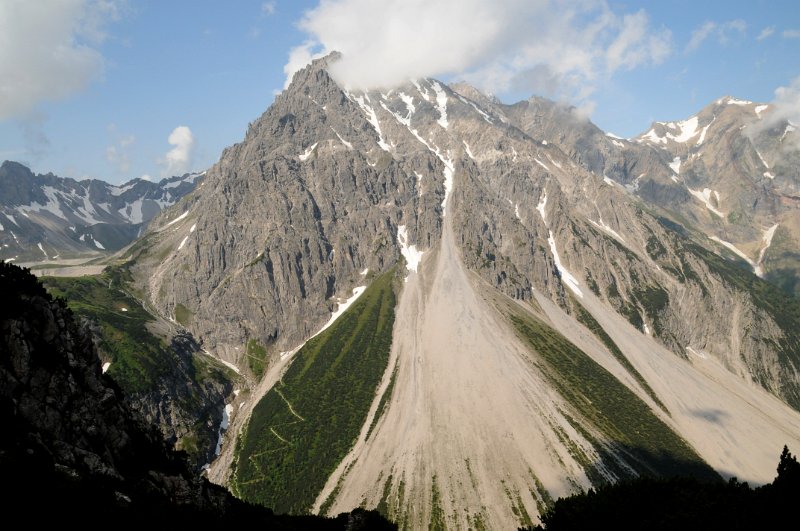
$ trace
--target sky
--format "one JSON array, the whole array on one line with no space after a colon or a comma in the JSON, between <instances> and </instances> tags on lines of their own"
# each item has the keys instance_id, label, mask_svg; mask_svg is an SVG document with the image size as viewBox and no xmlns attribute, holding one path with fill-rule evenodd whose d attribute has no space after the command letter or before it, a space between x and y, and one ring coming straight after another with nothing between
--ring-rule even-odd
<instances>
[{"instance_id":1,"label":"sky","mask_svg":"<svg viewBox=\"0 0 800 531\"><path fill-rule=\"evenodd\" d=\"M337 82L352 89L387 87L411 78L434 77L446 82L466 81L509 104L537 94L570 105L605 131L628 138L647 130L652 121L684 120L723 95L779 105L780 116L800 124L800 3L795 0L659 1L563 0L0 0L0 159L21 162L34 171L78 179L95 178L118 184L137 177L154 180L211 167L226 147L242 140L249 123L260 117L291 78L291 74L313 58L338 49L344 56L331 70Z\"/></svg>"}]
</instances>

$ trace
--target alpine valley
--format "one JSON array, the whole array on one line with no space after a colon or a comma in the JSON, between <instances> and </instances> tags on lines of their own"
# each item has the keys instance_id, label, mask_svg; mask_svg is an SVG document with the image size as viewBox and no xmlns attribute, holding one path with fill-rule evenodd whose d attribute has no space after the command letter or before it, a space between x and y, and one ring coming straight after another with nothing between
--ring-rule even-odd
<instances>
[{"instance_id":1,"label":"alpine valley","mask_svg":"<svg viewBox=\"0 0 800 531\"><path fill-rule=\"evenodd\" d=\"M602 131L570 108L536 97L509 106L465 84L420 79L387 91L348 91L330 76L334 53L296 73L291 84L202 177L188 175L158 184L134 182L120 188L35 175L8 161L0 171L0 184L18 192L3 195L3 242L10 247L28 223L51 242L42 250L33 234L27 260L92 251L106 268L99 276L43 279L93 329L100 357L133 406L192 458L194 466L247 502L264 505L279 513L335 515L360 507L377 510L402 528L507 529L534 524L555 499L610 482L646 476L770 482L781 447L800 448L800 154L790 147L797 126L784 120L765 126L773 107L724 96L682 122L657 122L641 136L625 140ZM103 234L137 234L129 245ZM23 193L36 178L44 182L39 192Z\"/></svg>"}]
</instances>

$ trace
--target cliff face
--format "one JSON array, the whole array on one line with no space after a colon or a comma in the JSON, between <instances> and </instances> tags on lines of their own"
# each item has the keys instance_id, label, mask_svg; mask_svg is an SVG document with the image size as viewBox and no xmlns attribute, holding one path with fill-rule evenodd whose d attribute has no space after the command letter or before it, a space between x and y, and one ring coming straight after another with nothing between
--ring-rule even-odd
<instances>
[{"instance_id":1,"label":"cliff face","mask_svg":"<svg viewBox=\"0 0 800 531\"><path fill-rule=\"evenodd\" d=\"M7 518L18 517L32 524L50 522L56 516L61 523L90 522L109 517L108 524L207 525L211 522L260 523L283 528L342 528L350 522L357 527L371 522L386 525L371 514L357 513L336 520L306 519L293 520L273 516L270 510L249 506L232 497L225 489L212 485L192 471L183 457L166 448L159 433L140 419L123 403L120 389L103 373L90 332L78 325L62 300L54 300L28 271L0 262L0 286L5 302L0 308L0 418L4 433L0 447L0 469L3 501Z\"/></svg>"}]
</instances>

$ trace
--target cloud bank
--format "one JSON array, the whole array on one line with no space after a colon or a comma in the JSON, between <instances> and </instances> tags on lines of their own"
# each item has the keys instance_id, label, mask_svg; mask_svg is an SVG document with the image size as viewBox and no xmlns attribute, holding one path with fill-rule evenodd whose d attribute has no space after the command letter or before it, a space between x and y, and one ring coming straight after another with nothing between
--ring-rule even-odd
<instances>
[{"instance_id":1,"label":"cloud bank","mask_svg":"<svg viewBox=\"0 0 800 531\"><path fill-rule=\"evenodd\" d=\"M185 126L177 126L171 133L168 138L168 143L173 146L159 162L163 168L162 172L162 176L170 176L181 175L188 172L191 166L194 144L195 143L193 135L189 127Z\"/></svg>"},{"instance_id":2,"label":"cloud bank","mask_svg":"<svg viewBox=\"0 0 800 531\"><path fill-rule=\"evenodd\" d=\"M783 146L787 149L800 150L800 76L798 76L787 87L780 87L775 90L775 97L771 103L775 107L760 120L749 127L747 131L751 138L764 131L772 128L786 121L790 122L796 128L793 133L784 137Z\"/></svg>"},{"instance_id":3,"label":"cloud bank","mask_svg":"<svg viewBox=\"0 0 800 531\"><path fill-rule=\"evenodd\" d=\"M498 94L510 91L530 91L539 87L555 88L566 99L581 101L589 97L597 82L617 72L661 62L671 51L671 35L668 29L652 29L645 11L622 15L614 13L605 0L493 0L380 0L322 0L316 7L306 12L298 25L308 36L307 41L292 50L285 70L288 79L312 58L335 50L343 53L343 58L331 67L331 72L339 82L350 88L365 89L390 87L414 78L434 76L459 76L485 91Z\"/></svg>"},{"instance_id":4,"label":"cloud bank","mask_svg":"<svg viewBox=\"0 0 800 531\"><path fill-rule=\"evenodd\" d=\"M0 120L27 117L42 102L62 99L81 91L102 73L103 57L96 47L105 38L104 27L109 21L118 19L120 11L119 2L112 0L3 0L0 4Z\"/></svg>"}]
</instances>

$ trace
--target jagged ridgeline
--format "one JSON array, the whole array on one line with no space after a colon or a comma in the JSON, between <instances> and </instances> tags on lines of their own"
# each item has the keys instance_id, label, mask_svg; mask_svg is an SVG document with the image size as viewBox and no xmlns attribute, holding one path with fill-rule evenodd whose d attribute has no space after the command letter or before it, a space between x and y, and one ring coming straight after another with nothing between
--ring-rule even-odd
<instances>
[{"instance_id":1,"label":"jagged ridgeline","mask_svg":"<svg viewBox=\"0 0 800 531\"><path fill-rule=\"evenodd\" d=\"M382 376L386 371L391 347L395 307L396 274L394 269L373 280L365 292L331 327L305 344L295 355L292 365L255 407L243 435L238 440L235 470L231 484L233 491L244 499L269 506L280 512L302 513L308 511L330 475L346 455L357 438L365 422Z\"/></svg>"}]
</instances>

